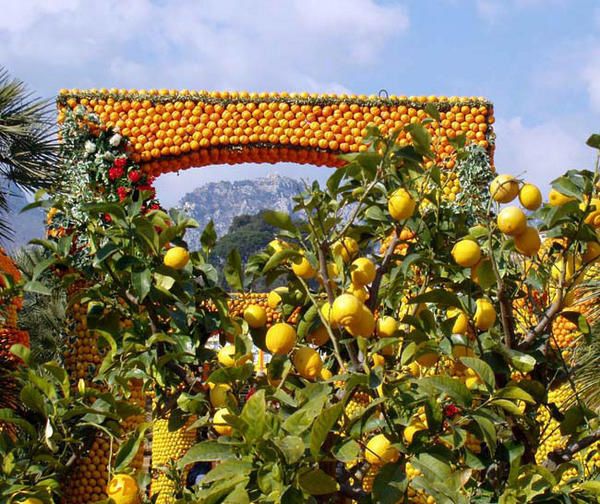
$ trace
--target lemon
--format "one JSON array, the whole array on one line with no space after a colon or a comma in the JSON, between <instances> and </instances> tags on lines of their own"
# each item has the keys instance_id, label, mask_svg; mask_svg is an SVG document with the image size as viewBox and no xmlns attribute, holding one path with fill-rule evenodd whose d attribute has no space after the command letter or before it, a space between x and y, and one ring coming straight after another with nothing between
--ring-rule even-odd
<instances>
[{"instance_id":1,"label":"lemon","mask_svg":"<svg viewBox=\"0 0 600 504\"><path fill-rule=\"evenodd\" d=\"M519 192L519 200L523 207L527 209L532 211L536 210L541 206L542 202L542 195L538 187L532 184L528 183L522 186Z\"/></svg>"},{"instance_id":2,"label":"lemon","mask_svg":"<svg viewBox=\"0 0 600 504\"><path fill-rule=\"evenodd\" d=\"M167 266L177 270L181 270L186 266L189 261L190 256L188 251L185 248L178 246L169 249L164 256L163 263Z\"/></svg>"},{"instance_id":3,"label":"lemon","mask_svg":"<svg viewBox=\"0 0 600 504\"><path fill-rule=\"evenodd\" d=\"M373 353L372 356L373 364L375 367L378 366L385 367L385 357L377 353Z\"/></svg>"},{"instance_id":4,"label":"lemon","mask_svg":"<svg viewBox=\"0 0 600 504\"><path fill-rule=\"evenodd\" d=\"M376 268L372 261L367 258L361 257L354 260L351 266L351 279L353 284L359 286L363 286L371 283L375 279L376 273Z\"/></svg>"},{"instance_id":5,"label":"lemon","mask_svg":"<svg viewBox=\"0 0 600 504\"><path fill-rule=\"evenodd\" d=\"M359 252L359 248L358 244L355 239L349 237L345 237L340 241L336 241L332 246L332 252L334 256L341 256L343 261L347 263Z\"/></svg>"},{"instance_id":6,"label":"lemon","mask_svg":"<svg viewBox=\"0 0 600 504\"><path fill-rule=\"evenodd\" d=\"M216 432L221 435L228 436L232 436L233 429L227 422L224 418L225 415L229 415L230 413L227 408L221 408L216 411L213 417L213 427Z\"/></svg>"},{"instance_id":7,"label":"lemon","mask_svg":"<svg viewBox=\"0 0 600 504\"><path fill-rule=\"evenodd\" d=\"M273 325L272 325L266 333L265 344L267 348L272 354L279 355L285 355L289 353L296 344L296 330L290 325L286 323L278 323Z\"/></svg>"},{"instance_id":8,"label":"lemon","mask_svg":"<svg viewBox=\"0 0 600 504\"><path fill-rule=\"evenodd\" d=\"M551 275L553 279L559 281L565 269L565 264L566 262L565 280L570 280L577 271L581 268L582 264L582 260L578 257L572 254L567 254L566 260L562 258L558 259L552 266L551 271Z\"/></svg>"},{"instance_id":9,"label":"lemon","mask_svg":"<svg viewBox=\"0 0 600 504\"><path fill-rule=\"evenodd\" d=\"M19 504L44 504L42 503L44 502L39 499L31 497L30 497L23 501L19 501ZM139 501L134 501L132 502L136 503Z\"/></svg>"},{"instance_id":10,"label":"lemon","mask_svg":"<svg viewBox=\"0 0 600 504\"><path fill-rule=\"evenodd\" d=\"M267 297L267 302L268 306L272 309L275 309L279 304L282 300L282 299L281 295L275 290L271 290L273 291L270 291Z\"/></svg>"},{"instance_id":11,"label":"lemon","mask_svg":"<svg viewBox=\"0 0 600 504\"><path fill-rule=\"evenodd\" d=\"M427 352L420 355L416 358L416 362L420 365L424 367L433 367L439 360L439 355L433 352Z\"/></svg>"},{"instance_id":12,"label":"lemon","mask_svg":"<svg viewBox=\"0 0 600 504\"><path fill-rule=\"evenodd\" d=\"M124 474L116 474L108 483L106 491L109 498L117 504L138 504L141 502L139 494L140 490L136 480L131 476ZM41 503L42 502L36 499L29 503L32 504L37 501Z\"/></svg>"},{"instance_id":13,"label":"lemon","mask_svg":"<svg viewBox=\"0 0 600 504\"><path fill-rule=\"evenodd\" d=\"M509 206L501 210L497 217L497 222L499 230L503 233L510 236L516 236L524 232L527 226L527 218L520 208L513 206Z\"/></svg>"},{"instance_id":14,"label":"lemon","mask_svg":"<svg viewBox=\"0 0 600 504\"><path fill-rule=\"evenodd\" d=\"M600 198L592 198L590 205L590 213L586 217L584 221L585 223L595 227L600 227ZM584 202L580 204L580 209L585 210L588 204Z\"/></svg>"},{"instance_id":15,"label":"lemon","mask_svg":"<svg viewBox=\"0 0 600 504\"><path fill-rule=\"evenodd\" d=\"M299 375L308 380L314 380L320 375L323 365L321 358L317 351L309 347L302 347L295 351L292 360L292 361Z\"/></svg>"},{"instance_id":16,"label":"lemon","mask_svg":"<svg viewBox=\"0 0 600 504\"><path fill-rule=\"evenodd\" d=\"M324 344L328 341L330 337L327 329L324 325L320 325L308 334L306 338L308 342L316 346L320 346Z\"/></svg>"},{"instance_id":17,"label":"lemon","mask_svg":"<svg viewBox=\"0 0 600 504\"><path fill-rule=\"evenodd\" d=\"M392 337L398 329L398 321L394 318L390 316L383 316L378 319L376 327L377 329L377 335L382 338L387 337Z\"/></svg>"},{"instance_id":18,"label":"lemon","mask_svg":"<svg viewBox=\"0 0 600 504\"><path fill-rule=\"evenodd\" d=\"M571 201L575 201L575 197L570 197L561 193L555 189L551 189L549 195L549 204L552 206L560 206L565 204Z\"/></svg>"},{"instance_id":19,"label":"lemon","mask_svg":"<svg viewBox=\"0 0 600 504\"><path fill-rule=\"evenodd\" d=\"M330 311L331 320L335 323L344 326L346 326L357 321L362 314L362 308L364 305L358 298L350 294L344 293L339 296L335 299Z\"/></svg>"},{"instance_id":20,"label":"lemon","mask_svg":"<svg viewBox=\"0 0 600 504\"><path fill-rule=\"evenodd\" d=\"M541 246L541 241L538 230L528 225L523 232L514 238L515 246L516 250L527 257L531 257L537 254Z\"/></svg>"},{"instance_id":21,"label":"lemon","mask_svg":"<svg viewBox=\"0 0 600 504\"><path fill-rule=\"evenodd\" d=\"M399 221L410 218L413 214L416 207L416 203L406 189L400 188L391 195L388 200L388 209L391 216L394 220Z\"/></svg>"},{"instance_id":22,"label":"lemon","mask_svg":"<svg viewBox=\"0 0 600 504\"><path fill-rule=\"evenodd\" d=\"M456 317L452 329L452 334L466 334L468 327L468 318L464 311L457 308L450 308L447 313L448 318L452 318Z\"/></svg>"},{"instance_id":23,"label":"lemon","mask_svg":"<svg viewBox=\"0 0 600 504\"><path fill-rule=\"evenodd\" d=\"M361 336L367 338L371 337L375 329L375 321L372 312L363 304L361 304L361 310L358 318L345 326L347 331L354 337Z\"/></svg>"},{"instance_id":24,"label":"lemon","mask_svg":"<svg viewBox=\"0 0 600 504\"><path fill-rule=\"evenodd\" d=\"M248 324L251 328L260 328L265 326L267 321L267 314L265 309L261 306L255 304L251 304L244 310L243 317Z\"/></svg>"},{"instance_id":25,"label":"lemon","mask_svg":"<svg viewBox=\"0 0 600 504\"><path fill-rule=\"evenodd\" d=\"M588 242L584 253L582 256L582 258L585 263L589 263L594 261L600 257L600 243L596 242Z\"/></svg>"},{"instance_id":26,"label":"lemon","mask_svg":"<svg viewBox=\"0 0 600 504\"><path fill-rule=\"evenodd\" d=\"M493 326L496 320L496 313L495 309L493 305L489 300L483 299L478 299L476 302L476 311L474 316L474 320L475 326L479 329L484 331L487 330Z\"/></svg>"},{"instance_id":27,"label":"lemon","mask_svg":"<svg viewBox=\"0 0 600 504\"><path fill-rule=\"evenodd\" d=\"M219 350L217 355L217 359L220 364L225 367L233 367L237 365L241 365L252 358L252 354L245 355L236 361L235 358L236 349L234 344L227 344Z\"/></svg>"},{"instance_id":28,"label":"lemon","mask_svg":"<svg viewBox=\"0 0 600 504\"><path fill-rule=\"evenodd\" d=\"M459 344L454 344L452 348L452 356L457 359L461 357L471 357L474 355L474 351L469 347L465 345Z\"/></svg>"},{"instance_id":29,"label":"lemon","mask_svg":"<svg viewBox=\"0 0 600 504\"><path fill-rule=\"evenodd\" d=\"M467 239L463 239L456 243L453 248L451 253L456 263L463 267L471 267L477 264L481 258L481 250L477 242Z\"/></svg>"},{"instance_id":30,"label":"lemon","mask_svg":"<svg viewBox=\"0 0 600 504\"><path fill-rule=\"evenodd\" d=\"M359 285L351 284L346 290L346 292L353 295L359 299L363 304L369 297L369 293L367 289L363 285Z\"/></svg>"},{"instance_id":31,"label":"lemon","mask_svg":"<svg viewBox=\"0 0 600 504\"><path fill-rule=\"evenodd\" d=\"M268 243L268 247L271 247L276 253L282 251L282 250L290 248L290 245L286 242L278 239L274 239L276 240L273 240Z\"/></svg>"},{"instance_id":32,"label":"lemon","mask_svg":"<svg viewBox=\"0 0 600 504\"><path fill-rule=\"evenodd\" d=\"M494 179L490 185L490 194L494 200L500 203L509 203L516 197L519 191L518 181L513 176L505 174L501 174Z\"/></svg>"},{"instance_id":33,"label":"lemon","mask_svg":"<svg viewBox=\"0 0 600 504\"><path fill-rule=\"evenodd\" d=\"M337 325L333 320L331 312L332 305L331 305L327 302L322 305L320 309L321 315L322 315L324 320L328 322L332 328L337 326Z\"/></svg>"},{"instance_id":34,"label":"lemon","mask_svg":"<svg viewBox=\"0 0 600 504\"><path fill-rule=\"evenodd\" d=\"M480 378L472 369L468 368L465 372L466 379L465 380L465 384L469 390L476 388L479 384L481 384L482 383Z\"/></svg>"},{"instance_id":35,"label":"lemon","mask_svg":"<svg viewBox=\"0 0 600 504\"><path fill-rule=\"evenodd\" d=\"M413 442L414 437L417 432L428 429L423 423L418 422L416 423L412 423L405 427L403 435L406 441L409 445Z\"/></svg>"},{"instance_id":36,"label":"lemon","mask_svg":"<svg viewBox=\"0 0 600 504\"><path fill-rule=\"evenodd\" d=\"M383 465L395 462L399 459L400 453L392 444L384 434L378 434L369 440L365 449L365 458L370 464L377 465Z\"/></svg>"},{"instance_id":37,"label":"lemon","mask_svg":"<svg viewBox=\"0 0 600 504\"><path fill-rule=\"evenodd\" d=\"M226 406L228 402L236 402L235 396L231 392L231 387L226 384L208 384L212 385L210 389L209 396L210 401L213 408L222 408Z\"/></svg>"},{"instance_id":38,"label":"lemon","mask_svg":"<svg viewBox=\"0 0 600 504\"><path fill-rule=\"evenodd\" d=\"M333 377L333 373L327 368L322 368L319 375L320 379L325 381L329 380Z\"/></svg>"},{"instance_id":39,"label":"lemon","mask_svg":"<svg viewBox=\"0 0 600 504\"><path fill-rule=\"evenodd\" d=\"M292 264L292 269L295 274L299 277L303 279L311 279L315 277L317 273L308 260L303 256L299 261L295 260Z\"/></svg>"}]
</instances>

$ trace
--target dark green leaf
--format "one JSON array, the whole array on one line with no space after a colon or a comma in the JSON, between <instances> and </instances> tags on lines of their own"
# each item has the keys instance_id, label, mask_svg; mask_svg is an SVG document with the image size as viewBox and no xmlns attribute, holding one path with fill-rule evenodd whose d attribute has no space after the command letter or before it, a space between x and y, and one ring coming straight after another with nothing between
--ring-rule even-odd
<instances>
[{"instance_id":1,"label":"dark green leaf","mask_svg":"<svg viewBox=\"0 0 600 504\"><path fill-rule=\"evenodd\" d=\"M295 436L287 436L280 440L276 440L275 442L278 447L282 452L288 464L294 464L301 459L305 452L305 446L303 441L301 437Z\"/></svg>"},{"instance_id":2,"label":"dark green leaf","mask_svg":"<svg viewBox=\"0 0 600 504\"><path fill-rule=\"evenodd\" d=\"M193 446L187 452L178 462L178 467L183 468L190 464L203 461L207 462L227 460L236 458L235 448L231 445L222 444L214 440L207 441L204 441Z\"/></svg>"},{"instance_id":3,"label":"dark green leaf","mask_svg":"<svg viewBox=\"0 0 600 504\"><path fill-rule=\"evenodd\" d=\"M284 249L272 255L266 263L263 268L263 274L278 266L285 261L289 259L295 259L303 257L299 252L291 249Z\"/></svg>"},{"instance_id":4,"label":"dark green leaf","mask_svg":"<svg viewBox=\"0 0 600 504\"><path fill-rule=\"evenodd\" d=\"M600 149L600 134L592 134L588 139L586 142L587 145L594 148L599 149Z\"/></svg>"},{"instance_id":5,"label":"dark green leaf","mask_svg":"<svg viewBox=\"0 0 600 504\"><path fill-rule=\"evenodd\" d=\"M298 231L296 227L293 223L291 218L289 214L284 212L271 210L268 210L262 213L264 219L266 223L278 228L283 229L295 234Z\"/></svg>"},{"instance_id":6,"label":"dark green leaf","mask_svg":"<svg viewBox=\"0 0 600 504\"><path fill-rule=\"evenodd\" d=\"M243 281L242 260L239 251L235 248L230 251L224 267L224 272L225 278L230 287L236 291L240 291L243 290Z\"/></svg>"},{"instance_id":7,"label":"dark green leaf","mask_svg":"<svg viewBox=\"0 0 600 504\"><path fill-rule=\"evenodd\" d=\"M334 405L323 410L317 418L312 427L310 439L310 449L313 457L317 458L320 452L321 447L339 418L343 410L343 406L341 402L339 402Z\"/></svg>"},{"instance_id":8,"label":"dark green leaf","mask_svg":"<svg viewBox=\"0 0 600 504\"><path fill-rule=\"evenodd\" d=\"M460 359L462 363L466 366L470 368L477 373L477 374L486 385L489 391L492 392L495 388L496 385L494 372L490 366L484 361L480 359L471 357L461 357Z\"/></svg>"},{"instance_id":9,"label":"dark green leaf","mask_svg":"<svg viewBox=\"0 0 600 504\"><path fill-rule=\"evenodd\" d=\"M149 269L145 269L141 271L135 271L131 273L133 289L138 298L139 302L142 302L150 291L151 286L152 274Z\"/></svg>"},{"instance_id":10,"label":"dark green leaf","mask_svg":"<svg viewBox=\"0 0 600 504\"><path fill-rule=\"evenodd\" d=\"M114 465L114 471L118 473L125 470L133 460L139 451L144 439L146 431L151 425L150 423L143 423L136 428L129 436L126 441L121 444L115 458Z\"/></svg>"},{"instance_id":11,"label":"dark green leaf","mask_svg":"<svg viewBox=\"0 0 600 504\"><path fill-rule=\"evenodd\" d=\"M211 219L203 231L201 235L200 240L203 250L207 253L215 246L217 239L217 234L216 234L213 220Z\"/></svg>"},{"instance_id":12,"label":"dark green leaf","mask_svg":"<svg viewBox=\"0 0 600 504\"><path fill-rule=\"evenodd\" d=\"M336 480L320 469L314 469L303 473L299 477L299 484L302 489L311 495L325 495L333 493L339 489Z\"/></svg>"}]
</instances>

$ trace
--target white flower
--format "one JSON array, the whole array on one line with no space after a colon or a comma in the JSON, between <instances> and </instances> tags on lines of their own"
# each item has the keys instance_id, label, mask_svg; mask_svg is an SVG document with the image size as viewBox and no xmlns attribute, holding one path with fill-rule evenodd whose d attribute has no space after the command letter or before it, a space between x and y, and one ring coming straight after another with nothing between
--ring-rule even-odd
<instances>
[{"instance_id":1,"label":"white flower","mask_svg":"<svg viewBox=\"0 0 600 504\"><path fill-rule=\"evenodd\" d=\"M95 152L97 147L95 143L89 140L87 141L86 141L84 146L86 153L91 154Z\"/></svg>"},{"instance_id":2,"label":"white flower","mask_svg":"<svg viewBox=\"0 0 600 504\"><path fill-rule=\"evenodd\" d=\"M122 136L119 134L115 134L110 138L109 142L111 146L115 147L119 145L122 139Z\"/></svg>"}]
</instances>

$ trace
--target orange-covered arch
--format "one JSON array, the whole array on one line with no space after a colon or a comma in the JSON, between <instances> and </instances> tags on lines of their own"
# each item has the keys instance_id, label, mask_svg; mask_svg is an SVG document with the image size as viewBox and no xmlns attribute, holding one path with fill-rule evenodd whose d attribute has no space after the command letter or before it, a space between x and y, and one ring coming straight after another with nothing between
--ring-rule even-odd
<instances>
[{"instance_id":1,"label":"orange-covered arch","mask_svg":"<svg viewBox=\"0 0 600 504\"><path fill-rule=\"evenodd\" d=\"M339 154L357 152L367 148L362 142L367 126L375 124L385 133L427 118L426 106L431 103L440 113L440 119L424 123L432 137L438 158L448 169L454 166L453 149L450 140L463 133L469 142L478 143L493 159L493 106L488 100L475 97L393 97L292 93L205 92L162 90L73 90L61 90L58 99L60 122L64 113L64 107L75 108L80 105L97 114L102 125L117 129L129 139L132 159L140 163L145 171L155 176L191 167L221 164L289 162L334 167L342 165ZM410 144L410 134L402 130L398 142Z\"/></svg>"}]
</instances>

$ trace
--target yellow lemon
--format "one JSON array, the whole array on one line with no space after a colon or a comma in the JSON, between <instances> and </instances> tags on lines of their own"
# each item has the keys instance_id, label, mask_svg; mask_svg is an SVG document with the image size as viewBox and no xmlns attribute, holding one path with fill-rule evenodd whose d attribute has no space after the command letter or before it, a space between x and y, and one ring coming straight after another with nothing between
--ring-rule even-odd
<instances>
[{"instance_id":1,"label":"yellow lemon","mask_svg":"<svg viewBox=\"0 0 600 504\"><path fill-rule=\"evenodd\" d=\"M468 368L465 372L466 379L465 380L465 384L469 390L476 388L479 384L483 383L481 381L481 380L477 374L472 369Z\"/></svg>"},{"instance_id":2,"label":"yellow lemon","mask_svg":"<svg viewBox=\"0 0 600 504\"><path fill-rule=\"evenodd\" d=\"M463 239L456 243L453 248L451 253L456 263L464 267L471 267L477 264L481 258L481 250L477 242L467 239Z\"/></svg>"},{"instance_id":3,"label":"yellow lemon","mask_svg":"<svg viewBox=\"0 0 600 504\"><path fill-rule=\"evenodd\" d=\"M490 194L494 200L500 203L507 203L513 200L517 195L519 191L519 185L517 180L513 176L505 174L501 174L494 179L490 185Z\"/></svg>"},{"instance_id":4,"label":"yellow lemon","mask_svg":"<svg viewBox=\"0 0 600 504\"><path fill-rule=\"evenodd\" d=\"M571 201L575 201L576 198L565 195L561 193L555 189L551 189L549 195L549 204L552 206L560 206L565 204Z\"/></svg>"},{"instance_id":5,"label":"yellow lemon","mask_svg":"<svg viewBox=\"0 0 600 504\"><path fill-rule=\"evenodd\" d=\"M590 205L590 213L586 217L584 222L595 227L600 227L600 198L592 198ZM587 206L586 203L580 203L580 209L585 210Z\"/></svg>"},{"instance_id":6,"label":"yellow lemon","mask_svg":"<svg viewBox=\"0 0 600 504\"><path fill-rule=\"evenodd\" d=\"M383 465L395 462L399 459L400 453L392 444L388 438L383 434L378 434L371 438L368 442L365 449L365 458L370 464L377 465Z\"/></svg>"},{"instance_id":7,"label":"yellow lemon","mask_svg":"<svg viewBox=\"0 0 600 504\"><path fill-rule=\"evenodd\" d=\"M345 237L340 241L336 241L332 246L332 251L333 255L337 256L341 256L343 261L347 263L359 252L359 248L358 244L355 239L349 237Z\"/></svg>"},{"instance_id":8,"label":"yellow lemon","mask_svg":"<svg viewBox=\"0 0 600 504\"><path fill-rule=\"evenodd\" d=\"M311 279L315 277L317 273L308 260L304 256L298 260L295 260L292 264L292 269L295 274L299 277L305 279Z\"/></svg>"},{"instance_id":9,"label":"yellow lemon","mask_svg":"<svg viewBox=\"0 0 600 504\"><path fill-rule=\"evenodd\" d=\"M496 313L495 309L493 305L489 300L483 299L478 299L476 302L476 311L474 316L474 320L475 326L479 329L484 331L487 330L493 326L496 320Z\"/></svg>"},{"instance_id":10,"label":"yellow lemon","mask_svg":"<svg viewBox=\"0 0 600 504\"><path fill-rule=\"evenodd\" d=\"M371 337L375 329L375 320L372 313L365 305L361 303L361 309L359 317L345 326L347 331L354 337L361 336L367 338Z\"/></svg>"},{"instance_id":11,"label":"yellow lemon","mask_svg":"<svg viewBox=\"0 0 600 504\"><path fill-rule=\"evenodd\" d=\"M378 366L385 367L385 357L377 353L373 353L372 356L373 364L375 367Z\"/></svg>"},{"instance_id":12,"label":"yellow lemon","mask_svg":"<svg viewBox=\"0 0 600 504\"><path fill-rule=\"evenodd\" d=\"M371 283L375 279L376 273L376 268L372 261L367 258L361 257L354 260L351 266L351 277L352 283L358 286L363 286Z\"/></svg>"},{"instance_id":13,"label":"yellow lemon","mask_svg":"<svg viewBox=\"0 0 600 504\"><path fill-rule=\"evenodd\" d=\"M23 501L19 501L19 504L43 504L43 501L39 499L31 497L30 497ZM134 501L132 502L136 503L139 501Z\"/></svg>"},{"instance_id":14,"label":"yellow lemon","mask_svg":"<svg viewBox=\"0 0 600 504\"><path fill-rule=\"evenodd\" d=\"M516 236L524 232L527 226L527 218L521 209L514 206L509 206L501 210L497 217L497 221L498 227L502 233L511 236Z\"/></svg>"},{"instance_id":15,"label":"yellow lemon","mask_svg":"<svg viewBox=\"0 0 600 504\"><path fill-rule=\"evenodd\" d=\"M573 254L567 254L566 260L562 258L559 259L552 264L551 270L551 274L552 278L558 281L561 277L565 268L565 264L566 262L565 280L569 281L573 277L576 272L578 273L582 265L582 261L581 258L577 257Z\"/></svg>"},{"instance_id":16,"label":"yellow lemon","mask_svg":"<svg viewBox=\"0 0 600 504\"><path fill-rule=\"evenodd\" d=\"M322 315L324 320L328 322L332 328L337 327L337 325L334 320L333 320L331 311L332 305L331 305L327 302L326 302L321 306L320 310L321 314Z\"/></svg>"},{"instance_id":17,"label":"yellow lemon","mask_svg":"<svg viewBox=\"0 0 600 504\"><path fill-rule=\"evenodd\" d=\"M582 258L585 263L589 263L594 261L600 257L600 243L596 242L588 242L584 253L582 256Z\"/></svg>"},{"instance_id":18,"label":"yellow lemon","mask_svg":"<svg viewBox=\"0 0 600 504\"><path fill-rule=\"evenodd\" d=\"M333 322L340 325L345 326L356 322L362 313L362 309L364 305L358 298L350 294L344 293L337 297L334 301L329 314Z\"/></svg>"},{"instance_id":19,"label":"yellow lemon","mask_svg":"<svg viewBox=\"0 0 600 504\"><path fill-rule=\"evenodd\" d=\"M273 291L270 291L267 297L267 302L268 306L272 309L275 309L279 304L282 300L282 299L281 295L275 290L271 290Z\"/></svg>"},{"instance_id":20,"label":"yellow lemon","mask_svg":"<svg viewBox=\"0 0 600 504\"><path fill-rule=\"evenodd\" d=\"M454 344L452 348L452 353L453 357L457 359L461 357L471 357L474 355L474 351L469 347L465 345L459 344Z\"/></svg>"},{"instance_id":21,"label":"yellow lemon","mask_svg":"<svg viewBox=\"0 0 600 504\"><path fill-rule=\"evenodd\" d=\"M514 238L515 246L516 250L527 257L531 257L537 254L541 246L541 240L538 231L533 227L527 226L525 230Z\"/></svg>"},{"instance_id":22,"label":"yellow lemon","mask_svg":"<svg viewBox=\"0 0 600 504\"><path fill-rule=\"evenodd\" d=\"M236 350L235 345L231 344L227 344L219 350L217 355L217 359L220 364L225 367L233 367L237 365L241 365L246 362L252 358L252 354L245 355L236 361L235 356Z\"/></svg>"},{"instance_id":23,"label":"yellow lemon","mask_svg":"<svg viewBox=\"0 0 600 504\"><path fill-rule=\"evenodd\" d=\"M293 356L292 361L298 373L304 378L310 380L314 380L320 375L323 365L322 359L321 358L317 351L309 347L302 347L295 351Z\"/></svg>"},{"instance_id":24,"label":"yellow lemon","mask_svg":"<svg viewBox=\"0 0 600 504\"><path fill-rule=\"evenodd\" d=\"M333 377L333 373L327 368L322 368L319 376L321 380L327 381Z\"/></svg>"},{"instance_id":25,"label":"yellow lemon","mask_svg":"<svg viewBox=\"0 0 600 504\"><path fill-rule=\"evenodd\" d=\"M409 445L413 442L414 437L417 432L428 429L424 424L417 422L419 423L412 423L405 427L404 432L404 437L406 441Z\"/></svg>"},{"instance_id":26,"label":"yellow lemon","mask_svg":"<svg viewBox=\"0 0 600 504\"><path fill-rule=\"evenodd\" d=\"M290 325L286 323L278 323L273 325L272 325L266 333L265 344L267 348L272 354L279 355L285 355L289 353L296 344L296 330Z\"/></svg>"},{"instance_id":27,"label":"yellow lemon","mask_svg":"<svg viewBox=\"0 0 600 504\"><path fill-rule=\"evenodd\" d=\"M227 436L231 436L233 432L233 429L227 422L224 418L225 415L229 415L230 413L227 408L221 408L216 411L213 417L213 427L216 432L221 435Z\"/></svg>"},{"instance_id":28,"label":"yellow lemon","mask_svg":"<svg viewBox=\"0 0 600 504\"><path fill-rule=\"evenodd\" d=\"M131 476L124 474L116 474L110 481L107 486L107 496L117 504L138 504L141 502L140 497L140 490L136 480ZM35 501L42 502L35 499Z\"/></svg>"},{"instance_id":29,"label":"yellow lemon","mask_svg":"<svg viewBox=\"0 0 600 504\"><path fill-rule=\"evenodd\" d=\"M248 324L251 328L260 328L265 326L267 321L267 314L265 309L261 306L255 304L251 304L244 310L243 317Z\"/></svg>"},{"instance_id":30,"label":"yellow lemon","mask_svg":"<svg viewBox=\"0 0 600 504\"><path fill-rule=\"evenodd\" d=\"M352 283L346 290L346 292L353 295L359 299L363 304L369 298L369 294L368 289L361 285L356 285Z\"/></svg>"},{"instance_id":31,"label":"yellow lemon","mask_svg":"<svg viewBox=\"0 0 600 504\"><path fill-rule=\"evenodd\" d=\"M439 360L439 355L433 352L427 352L420 355L416 358L416 362L420 365L424 367L433 367Z\"/></svg>"},{"instance_id":32,"label":"yellow lemon","mask_svg":"<svg viewBox=\"0 0 600 504\"><path fill-rule=\"evenodd\" d=\"M183 269L187 264L190 258L189 253L185 248L178 246L169 249L166 253L164 257L163 262L166 266L179 270Z\"/></svg>"},{"instance_id":33,"label":"yellow lemon","mask_svg":"<svg viewBox=\"0 0 600 504\"><path fill-rule=\"evenodd\" d=\"M448 318L452 318L456 317L452 329L452 334L466 334L468 327L468 318L464 311L457 308L452 308L447 311Z\"/></svg>"},{"instance_id":34,"label":"yellow lemon","mask_svg":"<svg viewBox=\"0 0 600 504\"><path fill-rule=\"evenodd\" d=\"M382 338L387 337L391 337L394 335L398 328L399 323L396 319L390 316L383 316L378 319L376 327L377 329L377 335Z\"/></svg>"},{"instance_id":35,"label":"yellow lemon","mask_svg":"<svg viewBox=\"0 0 600 504\"><path fill-rule=\"evenodd\" d=\"M211 404L214 408L222 408L226 406L228 402L236 402L235 396L231 392L231 387L226 384L208 384L213 386L210 387L209 397Z\"/></svg>"},{"instance_id":36,"label":"yellow lemon","mask_svg":"<svg viewBox=\"0 0 600 504\"><path fill-rule=\"evenodd\" d=\"M286 242L278 239L274 239L276 240L273 240L268 243L268 247L271 247L276 253L282 251L282 250L290 248L290 245Z\"/></svg>"},{"instance_id":37,"label":"yellow lemon","mask_svg":"<svg viewBox=\"0 0 600 504\"><path fill-rule=\"evenodd\" d=\"M316 346L320 346L326 343L330 338L328 330L325 326L320 324L317 328L310 332L308 334L306 338L308 342Z\"/></svg>"},{"instance_id":38,"label":"yellow lemon","mask_svg":"<svg viewBox=\"0 0 600 504\"><path fill-rule=\"evenodd\" d=\"M416 207L416 203L406 189L400 188L391 195L388 200L388 209L391 216L394 220L399 221L410 218L413 214Z\"/></svg>"},{"instance_id":39,"label":"yellow lemon","mask_svg":"<svg viewBox=\"0 0 600 504\"><path fill-rule=\"evenodd\" d=\"M528 183L522 186L519 192L519 200L523 207L527 209L532 211L536 210L541 206L542 202L542 195L538 187L532 184Z\"/></svg>"}]
</instances>

